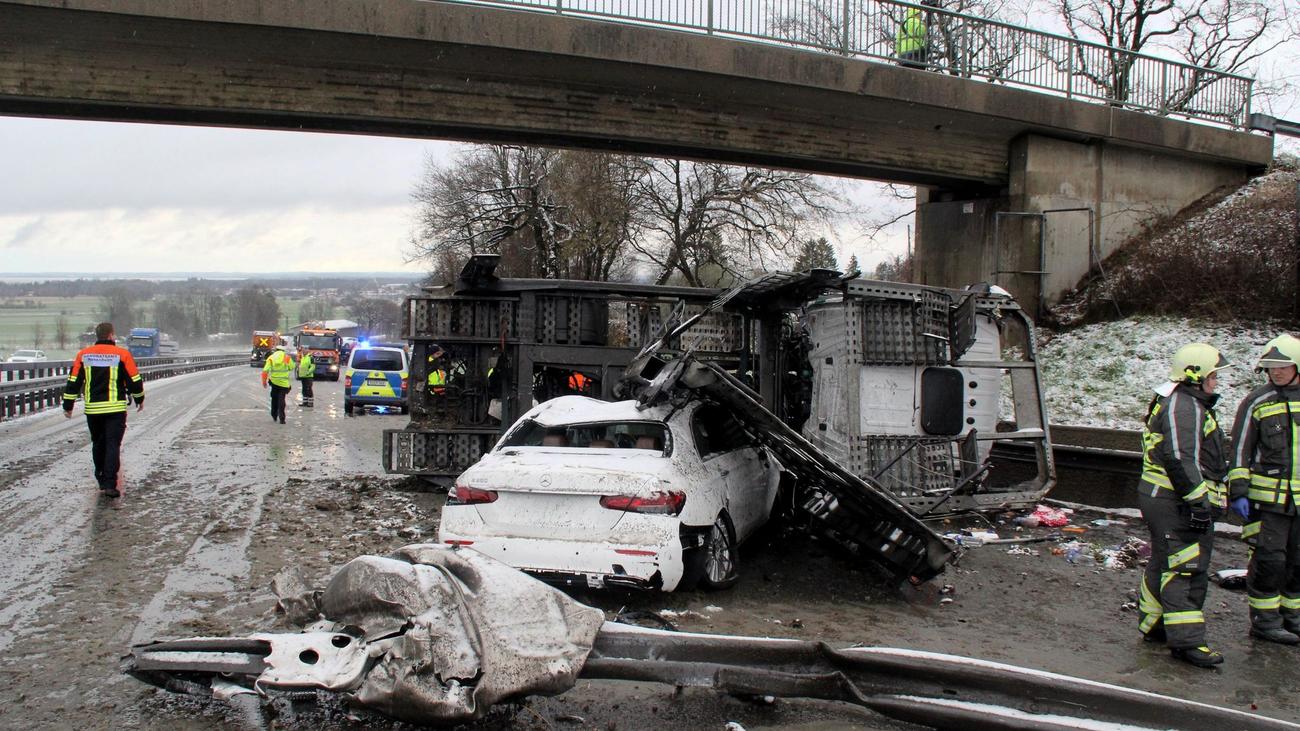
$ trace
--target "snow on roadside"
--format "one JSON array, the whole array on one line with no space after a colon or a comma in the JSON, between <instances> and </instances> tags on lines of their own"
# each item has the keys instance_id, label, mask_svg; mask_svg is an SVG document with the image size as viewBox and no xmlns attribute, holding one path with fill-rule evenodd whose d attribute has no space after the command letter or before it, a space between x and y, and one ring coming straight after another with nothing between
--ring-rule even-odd
<instances>
[{"instance_id":1,"label":"snow on roadside","mask_svg":"<svg viewBox=\"0 0 1300 731\"><path fill-rule=\"evenodd\" d=\"M1252 389L1263 382L1263 375L1254 373L1254 365L1266 342L1281 332L1273 328L1223 324L1177 318L1132 318L1087 326L1057 334L1045 334L1051 339L1037 349L1050 423L1139 430L1154 387L1167 380L1170 356L1182 345L1193 342L1206 342L1220 349L1233 366L1220 375L1218 417L1224 429L1230 429L1238 403Z\"/></svg>"}]
</instances>

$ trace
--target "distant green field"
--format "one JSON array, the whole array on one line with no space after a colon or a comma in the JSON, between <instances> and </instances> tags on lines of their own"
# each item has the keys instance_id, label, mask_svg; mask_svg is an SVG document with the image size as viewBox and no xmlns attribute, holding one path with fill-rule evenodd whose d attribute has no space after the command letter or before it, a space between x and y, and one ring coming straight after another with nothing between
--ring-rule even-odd
<instances>
[{"instance_id":1,"label":"distant green field","mask_svg":"<svg viewBox=\"0 0 1300 731\"><path fill-rule=\"evenodd\" d=\"M0 352L6 358L16 349L37 347L45 351L51 360L69 359L75 354L77 347L77 335L102 318L102 303L99 297L81 296L68 298L40 297L25 297L0 300ZM69 341L63 349L57 347L55 336L57 322L60 317L66 318ZM39 344L35 330L38 323L42 332ZM146 303L144 307L151 312L151 306Z\"/></svg>"},{"instance_id":2,"label":"distant green field","mask_svg":"<svg viewBox=\"0 0 1300 731\"><path fill-rule=\"evenodd\" d=\"M77 335L104 317L103 299L95 296L81 296L67 298L45 297L24 297L0 299L0 362L15 350L35 347L44 351L51 360L64 360L72 358L77 349ZM278 299L282 315L277 327L282 328L300 323L299 312L306 299ZM55 337L57 321L62 316L67 320L69 339L64 348L58 348ZM152 318L153 307L151 302L141 302L136 306L145 312L145 322L136 325L147 326ZM345 317L343 308L335 308L334 317ZM40 343L37 342L36 327L39 323L41 331Z\"/></svg>"}]
</instances>

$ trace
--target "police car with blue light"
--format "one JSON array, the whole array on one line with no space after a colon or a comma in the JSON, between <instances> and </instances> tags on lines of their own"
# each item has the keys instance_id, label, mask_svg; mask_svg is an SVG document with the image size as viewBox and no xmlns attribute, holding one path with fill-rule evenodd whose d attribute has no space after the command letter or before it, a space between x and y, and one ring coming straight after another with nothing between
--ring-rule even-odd
<instances>
[{"instance_id":1,"label":"police car with blue light","mask_svg":"<svg viewBox=\"0 0 1300 731\"><path fill-rule=\"evenodd\" d=\"M409 359L404 349L400 347L373 345L361 341L351 352L344 375L344 414L352 414L355 409L363 412L366 406L375 406L381 411L399 411L403 414L408 413Z\"/></svg>"}]
</instances>

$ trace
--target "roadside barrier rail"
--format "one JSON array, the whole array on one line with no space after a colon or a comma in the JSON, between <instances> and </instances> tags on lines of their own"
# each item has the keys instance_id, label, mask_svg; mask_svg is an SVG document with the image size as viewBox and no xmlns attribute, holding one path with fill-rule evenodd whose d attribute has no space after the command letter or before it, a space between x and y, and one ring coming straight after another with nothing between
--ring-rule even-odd
<instances>
[{"instance_id":1,"label":"roadside barrier rail","mask_svg":"<svg viewBox=\"0 0 1300 731\"><path fill-rule=\"evenodd\" d=\"M1250 116L1253 82L1251 78L966 14L894 0L675 0L666 3L641 0L440 0L464 4L494 6L655 27L810 49L833 54L900 63L895 44L899 29L910 12L919 13L925 24L926 55L916 64L931 71L1042 91L1163 116L1170 115L1242 128Z\"/></svg>"},{"instance_id":2,"label":"roadside barrier rail","mask_svg":"<svg viewBox=\"0 0 1300 731\"><path fill-rule=\"evenodd\" d=\"M38 411L61 404L72 361L50 361L35 363L0 364L0 420ZM173 356L137 359L137 364L144 380L150 381L191 372L248 364L248 357L246 353L185 356Z\"/></svg>"}]
</instances>

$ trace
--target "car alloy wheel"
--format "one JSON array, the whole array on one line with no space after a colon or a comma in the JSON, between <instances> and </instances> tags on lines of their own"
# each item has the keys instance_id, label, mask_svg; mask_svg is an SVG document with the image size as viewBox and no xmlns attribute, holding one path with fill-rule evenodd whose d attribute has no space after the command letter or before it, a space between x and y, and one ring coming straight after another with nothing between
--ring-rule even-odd
<instances>
[{"instance_id":1,"label":"car alloy wheel","mask_svg":"<svg viewBox=\"0 0 1300 731\"><path fill-rule=\"evenodd\" d=\"M719 514L706 537L704 545L701 549L704 553L702 582L706 588L716 589L729 587L735 583L738 578L736 549L732 531L728 520L725 514Z\"/></svg>"}]
</instances>

